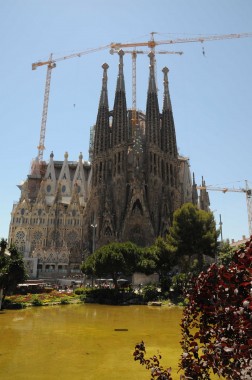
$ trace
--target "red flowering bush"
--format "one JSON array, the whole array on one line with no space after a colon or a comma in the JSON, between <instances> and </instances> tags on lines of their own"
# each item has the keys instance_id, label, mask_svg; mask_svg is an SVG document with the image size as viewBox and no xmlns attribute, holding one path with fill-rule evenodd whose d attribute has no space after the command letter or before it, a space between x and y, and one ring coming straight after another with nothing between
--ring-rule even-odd
<instances>
[{"instance_id":1,"label":"red flowering bush","mask_svg":"<svg viewBox=\"0 0 252 380\"><path fill-rule=\"evenodd\" d=\"M199 276L189 292L189 303L184 312L181 325L182 329L182 340L181 344L183 351L180 365L186 376L195 379L210 379L209 370L230 380L247 379L252 379L252 237L244 247L236 251L232 262L226 267L212 264L206 273L202 272Z\"/></svg>"},{"instance_id":2,"label":"red flowering bush","mask_svg":"<svg viewBox=\"0 0 252 380\"><path fill-rule=\"evenodd\" d=\"M210 380L211 372L229 380L247 380L252 379L252 236L244 247L235 252L233 260L227 267L212 264L206 272L202 272L191 284L187 295L189 302L184 310L181 324L182 334L181 346L183 351L180 362L180 368L185 373L181 377L187 379ZM170 380L172 376L160 366L159 362L145 359L144 343L140 348L136 346L134 354L136 360L145 365L148 369L158 367L159 371L158 375L152 374L152 378Z\"/></svg>"},{"instance_id":3,"label":"red flowering bush","mask_svg":"<svg viewBox=\"0 0 252 380\"><path fill-rule=\"evenodd\" d=\"M160 363L161 355L156 356L156 355L148 359L145 359L145 352L146 354L145 347L143 340L141 343L136 344L134 353L133 353L135 361L139 361L140 364L145 366L146 368L151 370L151 379L162 380L172 380L171 374L171 368L169 368L165 369Z\"/></svg>"}]
</instances>

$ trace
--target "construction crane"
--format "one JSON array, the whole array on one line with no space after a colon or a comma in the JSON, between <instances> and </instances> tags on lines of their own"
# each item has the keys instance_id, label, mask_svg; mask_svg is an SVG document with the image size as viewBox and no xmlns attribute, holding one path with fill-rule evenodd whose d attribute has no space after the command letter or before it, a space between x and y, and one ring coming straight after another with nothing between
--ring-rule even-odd
<instances>
[{"instance_id":1,"label":"construction crane","mask_svg":"<svg viewBox=\"0 0 252 380\"><path fill-rule=\"evenodd\" d=\"M47 73L45 89L44 98L44 102L43 106L41 127L40 134L40 139L38 147L38 152L37 161L41 162L43 159L43 152L45 148L44 145L46 126L48 107L50 87L51 77L51 70L56 67L56 62L66 60L71 58L80 57L87 54L110 48L111 49L119 50L123 48L132 47L134 48L142 46L146 46L152 50L155 54L155 48L157 45L168 44L173 44L195 42L200 42L218 40L240 38L251 37L252 33L231 34L225 35L202 36L198 37L188 38L181 38L170 40L155 41L154 36L155 32L152 32L150 40L146 42L124 43L112 43L108 45L75 53L55 59L52 58L52 54L50 55L49 60L45 61L39 61L32 64L32 70L34 70L38 67L42 66L47 65Z\"/></svg>"},{"instance_id":2,"label":"construction crane","mask_svg":"<svg viewBox=\"0 0 252 380\"><path fill-rule=\"evenodd\" d=\"M143 42L121 43L111 43L110 47L117 50L118 49L126 48L131 47L140 47L140 46L144 47L144 46L148 47L152 50L154 50L156 46L162 45L165 44L172 44L200 42L202 43L207 41L211 41L229 39L252 37L252 33L229 34L204 36L185 38L180 38L168 40L164 40L158 41L154 40L153 36L154 32L151 33L152 36L151 40Z\"/></svg>"},{"instance_id":3,"label":"construction crane","mask_svg":"<svg viewBox=\"0 0 252 380\"><path fill-rule=\"evenodd\" d=\"M234 192L245 193L246 195L247 212L248 222L249 234L252 235L252 189L248 187L248 182L249 181L245 180L245 188L231 188L223 187L225 188L210 186L203 186L205 185L195 187L200 190L220 191L224 193L229 192Z\"/></svg>"},{"instance_id":4,"label":"construction crane","mask_svg":"<svg viewBox=\"0 0 252 380\"><path fill-rule=\"evenodd\" d=\"M54 59L53 60L52 53L47 61L39 61L32 64L32 70L36 70L38 67L42 66L47 65L47 71L45 88L43 106L41 126L40 133L40 138L38 147L38 155L36 161L40 163L43 161L43 152L45 148L44 144L45 140L46 124L47 120L48 108L49 97L50 91L51 75L52 69L56 67L56 62L66 60L71 58L80 57L87 54L100 51L101 50L106 49L110 47L110 45L106 45L108 46L104 46L80 52Z\"/></svg>"},{"instance_id":5,"label":"construction crane","mask_svg":"<svg viewBox=\"0 0 252 380\"><path fill-rule=\"evenodd\" d=\"M135 50L123 50L123 52L127 54L131 54L132 58L132 120L133 126L135 126L137 122L136 111L137 107L136 106L136 62L137 54L148 54L151 52L149 51L138 50L134 49ZM184 53L181 51L176 52L174 51L155 51L155 54L176 54L181 55ZM110 50L110 54L118 53L119 49L111 48Z\"/></svg>"},{"instance_id":6,"label":"construction crane","mask_svg":"<svg viewBox=\"0 0 252 380\"><path fill-rule=\"evenodd\" d=\"M117 43L111 43L111 48L110 52L120 51L120 49L129 48L148 47L154 54L158 53L159 54L183 54L183 52L165 52L167 51L159 52L155 51L156 46L168 44L191 43L195 42L202 43L207 41L211 41L229 39L241 38L252 37L252 33L229 34L219 35L214 35L204 36L185 38L180 38L168 40L164 40L158 41L154 39L154 34L158 34L155 32L151 32L151 38L149 41L141 42ZM127 52L132 54L132 104L133 113L136 105L136 54L142 53L139 51L133 50ZM154 69L156 74L155 57L154 59Z\"/></svg>"}]
</instances>

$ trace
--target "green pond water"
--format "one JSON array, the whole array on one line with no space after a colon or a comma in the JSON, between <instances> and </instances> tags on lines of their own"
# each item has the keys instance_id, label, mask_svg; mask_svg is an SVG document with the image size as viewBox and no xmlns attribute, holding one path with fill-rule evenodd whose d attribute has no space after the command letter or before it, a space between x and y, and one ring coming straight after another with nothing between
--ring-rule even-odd
<instances>
[{"instance_id":1,"label":"green pond water","mask_svg":"<svg viewBox=\"0 0 252 380\"><path fill-rule=\"evenodd\" d=\"M131 306L111 306L86 304L45 307L34 307L22 310L7 310L0 313L0 380L114 380L150 380L150 373L142 366L133 360L134 345L141 340L145 342L148 356L159 353L163 356L163 365L173 367L173 379L177 380L180 376L177 372L177 364L181 353L180 344L180 329L179 325L182 314L182 309L177 307ZM127 331L116 331L116 329L127 329Z\"/></svg>"}]
</instances>

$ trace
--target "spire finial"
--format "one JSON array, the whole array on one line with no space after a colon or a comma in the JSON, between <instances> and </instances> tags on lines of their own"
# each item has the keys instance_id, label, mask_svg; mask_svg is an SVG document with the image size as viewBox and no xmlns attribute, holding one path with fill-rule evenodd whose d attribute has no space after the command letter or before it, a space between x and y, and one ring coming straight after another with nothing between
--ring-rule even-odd
<instances>
[{"instance_id":1,"label":"spire finial","mask_svg":"<svg viewBox=\"0 0 252 380\"><path fill-rule=\"evenodd\" d=\"M150 67L149 65L150 70L149 85L148 92L156 92L157 90L155 80L155 71L154 67L155 65L155 61L154 59L155 55L153 51L150 51L150 53L148 55L150 59Z\"/></svg>"},{"instance_id":2,"label":"spire finial","mask_svg":"<svg viewBox=\"0 0 252 380\"><path fill-rule=\"evenodd\" d=\"M67 162L68 156L68 152L65 152L64 157Z\"/></svg>"},{"instance_id":3,"label":"spire finial","mask_svg":"<svg viewBox=\"0 0 252 380\"><path fill-rule=\"evenodd\" d=\"M124 52L121 48L118 52L119 58L119 71L117 83L117 87L116 91L125 91L124 75L123 72L123 57L125 53Z\"/></svg>"},{"instance_id":4,"label":"spire finial","mask_svg":"<svg viewBox=\"0 0 252 380\"><path fill-rule=\"evenodd\" d=\"M103 105L108 106L107 86L108 77L107 75L107 71L109 67L110 66L106 63L105 62L102 66L103 70L102 87L101 95L100 100L100 106Z\"/></svg>"},{"instance_id":5,"label":"spire finial","mask_svg":"<svg viewBox=\"0 0 252 380\"><path fill-rule=\"evenodd\" d=\"M163 106L163 108L164 110L169 109L171 110L171 102L169 93L169 89L168 84L169 84L168 79L168 75L169 69L166 67L165 66L162 70L162 71L164 74L164 78L163 82L164 86Z\"/></svg>"}]
</instances>

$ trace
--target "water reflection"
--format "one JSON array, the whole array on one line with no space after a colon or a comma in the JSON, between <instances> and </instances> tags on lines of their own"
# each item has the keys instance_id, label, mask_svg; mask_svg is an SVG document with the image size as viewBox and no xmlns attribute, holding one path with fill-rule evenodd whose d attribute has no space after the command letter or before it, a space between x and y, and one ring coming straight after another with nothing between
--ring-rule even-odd
<instances>
[{"instance_id":1,"label":"water reflection","mask_svg":"<svg viewBox=\"0 0 252 380\"><path fill-rule=\"evenodd\" d=\"M129 380L149 379L150 375L143 367L133 361L132 353L135 345L139 340L144 340L149 354L155 354L159 351L165 359L163 364L174 368L173 378L178 380L177 369L177 364L180 354L180 329L179 325L182 312L180 308L137 306L123 307L99 305L65 305L45 308L40 307L14 311L10 310L0 314L0 329L1 333L0 346L0 380L49 380L58 378L62 380L114 380Z\"/></svg>"}]
</instances>

